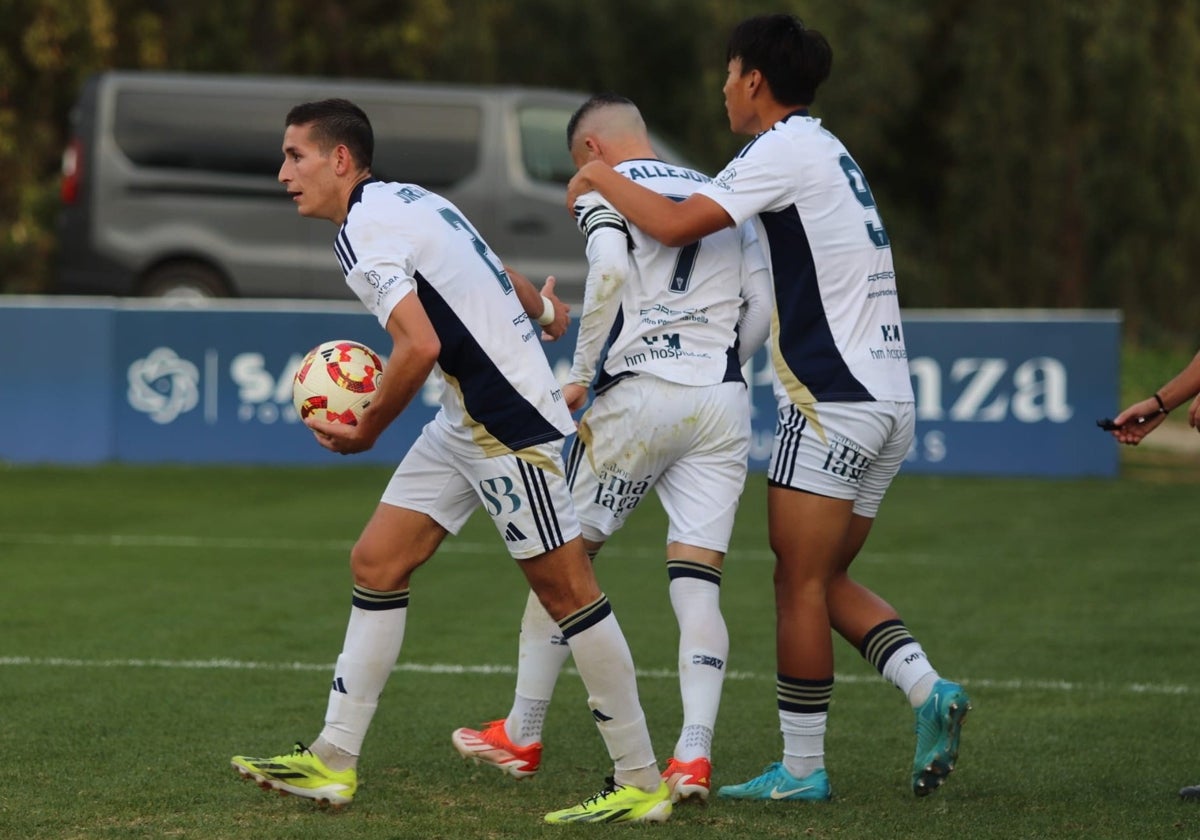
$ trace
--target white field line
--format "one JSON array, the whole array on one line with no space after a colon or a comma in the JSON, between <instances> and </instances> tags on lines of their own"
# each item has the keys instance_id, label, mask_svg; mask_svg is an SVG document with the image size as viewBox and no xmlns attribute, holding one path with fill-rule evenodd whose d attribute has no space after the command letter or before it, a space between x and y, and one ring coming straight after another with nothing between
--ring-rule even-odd
<instances>
[{"instance_id":1,"label":"white field line","mask_svg":"<svg viewBox=\"0 0 1200 840\"><path fill-rule=\"evenodd\" d=\"M117 548L160 548L267 552L274 551L348 554L353 545L353 540L306 540L272 537L221 537L178 535L64 534L36 533L0 533L0 545L18 545ZM450 537L437 549L441 553L477 555L504 554L504 548L498 543L471 542ZM894 553L873 552L868 549L859 557L859 562L900 562L921 565L939 562L934 556L914 552ZM750 561L774 562L774 555L766 549L743 549L735 546L729 553L727 562ZM615 547L609 552L618 552L623 556L641 559L665 558L665 542L662 548L638 547Z\"/></svg>"},{"instance_id":2,"label":"white field line","mask_svg":"<svg viewBox=\"0 0 1200 840\"><path fill-rule=\"evenodd\" d=\"M46 657L0 656L0 667L77 668L154 668L170 670L199 670L316 671L333 673L334 663L276 662L261 662L226 659L186 660L142 659L83 659ZM1032 690L1104 694L1119 693L1158 695L1190 695L1198 692L1192 686L1182 685L1139 683L1120 684L1075 682L1059 680L984 679L960 679L961 683L969 688L1006 690L1019 692ZM394 671L435 675L515 675L516 667L508 665L485 665L398 663ZM726 680L773 682L775 675L745 671L731 671L726 674ZM638 678L646 680L677 679L677 671L669 669L637 669ZM882 678L873 676L840 674L835 676L835 682L843 684L863 684L882 683ZM568 667L567 672L576 675L577 671Z\"/></svg>"},{"instance_id":3,"label":"white field line","mask_svg":"<svg viewBox=\"0 0 1200 840\"><path fill-rule=\"evenodd\" d=\"M278 538L234 538L158 535L53 534L0 534L0 544L130 548L169 548L213 550L348 552L353 544L348 540L315 541ZM0 656L0 667L26 666L68 668L140 668L286 671L332 671L333 664L252 662L224 659L194 660L124 659L87 660L51 657ZM1200 692L1192 686L1148 683L1133 683L1121 685L1049 680L995 679L960 679L964 685L984 689L991 688L1016 691L1029 690L1093 693L1116 692L1163 695L1189 695ZM503 665L475 665L398 663L395 671L428 674L515 675L515 667ZM491 554L504 551L496 545L450 538L439 548L441 552L463 554ZM917 554L884 554L867 552L859 559L869 561L932 562L929 556ZM735 558L756 561L772 561L774 556L767 550L735 550L730 553L730 563ZM774 681L775 675L731 670L725 677L730 680ZM640 679L677 679L677 671L665 669L637 671ZM663 551L655 548L622 548L623 556L661 558ZM845 684L879 683L881 677L838 674L835 681Z\"/></svg>"}]
</instances>

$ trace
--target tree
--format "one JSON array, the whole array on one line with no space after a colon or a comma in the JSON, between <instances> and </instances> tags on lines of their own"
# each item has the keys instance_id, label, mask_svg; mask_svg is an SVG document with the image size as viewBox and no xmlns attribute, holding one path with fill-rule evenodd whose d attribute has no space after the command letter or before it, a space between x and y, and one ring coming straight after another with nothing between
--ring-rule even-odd
<instances>
[{"instance_id":1,"label":"tree","mask_svg":"<svg viewBox=\"0 0 1200 840\"><path fill-rule=\"evenodd\" d=\"M1192 234L1200 217L1200 7L1192 0L1019 0L1005 5L949 0L615 0L587 4L550 0L315 0L213 0L203 5L154 0L0 0L0 289L42 289L51 275L59 156L66 140L69 108L88 73L107 68L141 68L527 84L623 93L640 104L652 124L704 170L715 173L746 141L729 132L721 95L728 32L749 14L789 10L826 34L835 51L833 72L812 109L841 138L868 174L894 244L904 306L1120 307L1134 336L1194 335L1200 303L1190 292L1200 241Z\"/></svg>"}]
</instances>

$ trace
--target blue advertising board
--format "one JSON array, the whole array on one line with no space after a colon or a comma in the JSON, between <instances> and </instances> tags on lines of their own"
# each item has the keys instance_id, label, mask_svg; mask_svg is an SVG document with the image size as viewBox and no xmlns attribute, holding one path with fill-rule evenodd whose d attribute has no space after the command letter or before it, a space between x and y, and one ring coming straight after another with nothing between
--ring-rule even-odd
<instances>
[{"instance_id":1,"label":"blue advertising board","mask_svg":"<svg viewBox=\"0 0 1200 840\"><path fill-rule=\"evenodd\" d=\"M916 439L904 469L909 472L1027 475L1116 475L1119 451L1111 436L1097 429L1096 419L1114 416L1119 408L1120 318L1110 313L983 311L905 314L910 373L916 402Z\"/></svg>"},{"instance_id":2,"label":"blue advertising board","mask_svg":"<svg viewBox=\"0 0 1200 840\"><path fill-rule=\"evenodd\" d=\"M0 398L9 404L0 414L0 462L88 463L112 459L113 414L121 395L113 388L115 311L86 299L52 305L44 298L0 298L0 357L8 361L0 366Z\"/></svg>"},{"instance_id":3,"label":"blue advertising board","mask_svg":"<svg viewBox=\"0 0 1200 840\"><path fill-rule=\"evenodd\" d=\"M9 404L28 407L0 415L0 461L71 463L121 462L334 464L339 458L316 445L291 406L291 380L307 350L326 339L358 339L386 357L391 340L373 318L354 302L214 302L197 309L150 302L16 297L0 301L0 354L19 363L0 368L0 392ZM904 471L916 473L1052 476L1112 476L1117 472L1117 449L1110 436L1097 432L1094 421L1118 410L1120 316L1110 312L955 311L905 311L905 330L917 412L917 436ZM754 414L750 469L764 470L769 459L775 421L768 353L763 349L746 367ZM371 462L395 463L437 409L439 384L435 376L371 451L354 457ZM574 333L544 347L561 380L569 369Z\"/></svg>"},{"instance_id":4,"label":"blue advertising board","mask_svg":"<svg viewBox=\"0 0 1200 840\"><path fill-rule=\"evenodd\" d=\"M114 362L124 392L115 412L115 459L130 462L228 462L319 463L337 457L316 445L310 432L301 424L292 405L292 380L307 350L327 339L352 339L373 347L385 358L392 340L362 306L332 303L317 309L273 311L233 309L162 312L150 309L124 309L118 313ZM397 463L419 425L433 416L434 408L418 401L365 458Z\"/></svg>"}]
</instances>

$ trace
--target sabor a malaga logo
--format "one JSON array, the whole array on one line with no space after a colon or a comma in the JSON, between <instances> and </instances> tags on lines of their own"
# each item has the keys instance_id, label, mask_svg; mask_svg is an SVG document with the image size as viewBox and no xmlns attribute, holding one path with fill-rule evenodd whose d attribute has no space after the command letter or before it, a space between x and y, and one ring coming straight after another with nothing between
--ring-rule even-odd
<instances>
[{"instance_id":1,"label":"sabor a malaga logo","mask_svg":"<svg viewBox=\"0 0 1200 840\"><path fill-rule=\"evenodd\" d=\"M135 410L145 413L154 423L167 424L173 422L178 416L197 407L199 400L199 371L193 363L181 358L169 347L157 347L145 358L136 360L130 365L127 375L129 385L127 395L129 403Z\"/></svg>"},{"instance_id":2,"label":"sabor a malaga logo","mask_svg":"<svg viewBox=\"0 0 1200 840\"><path fill-rule=\"evenodd\" d=\"M711 182L715 186L722 190L727 192L731 191L730 183L737 175L737 169L733 166L728 166L717 175Z\"/></svg>"}]
</instances>

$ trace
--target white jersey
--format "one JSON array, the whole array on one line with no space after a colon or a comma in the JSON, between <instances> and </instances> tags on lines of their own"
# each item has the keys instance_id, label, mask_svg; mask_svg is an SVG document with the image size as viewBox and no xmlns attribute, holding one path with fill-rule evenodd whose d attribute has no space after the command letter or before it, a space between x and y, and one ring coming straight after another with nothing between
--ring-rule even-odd
<instances>
[{"instance_id":1,"label":"white jersey","mask_svg":"<svg viewBox=\"0 0 1200 840\"><path fill-rule=\"evenodd\" d=\"M392 310L404 296L415 291L442 344L436 367L446 382L436 420L458 439L472 443L491 456L566 437L575 426L541 346L539 329L528 318L500 261L456 207L441 196L412 184L386 183L372 180L359 185L351 196L348 217L337 234L335 249L349 286L385 328Z\"/></svg>"},{"instance_id":2,"label":"white jersey","mask_svg":"<svg viewBox=\"0 0 1200 840\"><path fill-rule=\"evenodd\" d=\"M642 373L684 385L708 385L731 381L742 382L741 363L761 345L769 328L770 290L766 262L753 225L719 231L683 248L666 247L629 223L595 191L580 197L573 210L586 239L589 270L571 381L595 386L597 394L622 377ZM630 179L668 197L681 201L710 179L698 172L651 159L636 159L617 164L616 170ZM744 311L746 322L738 326Z\"/></svg>"},{"instance_id":3,"label":"white jersey","mask_svg":"<svg viewBox=\"0 0 1200 840\"><path fill-rule=\"evenodd\" d=\"M776 313L771 336L777 399L803 407L822 401L884 401L909 402L913 400L890 244L865 177L841 142L804 110L793 112L749 143L727 167L698 192L719 203L737 224L757 215L765 232L774 284Z\"/></svg>"}]
</instances>

